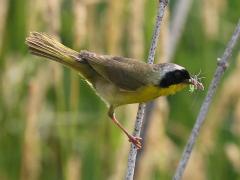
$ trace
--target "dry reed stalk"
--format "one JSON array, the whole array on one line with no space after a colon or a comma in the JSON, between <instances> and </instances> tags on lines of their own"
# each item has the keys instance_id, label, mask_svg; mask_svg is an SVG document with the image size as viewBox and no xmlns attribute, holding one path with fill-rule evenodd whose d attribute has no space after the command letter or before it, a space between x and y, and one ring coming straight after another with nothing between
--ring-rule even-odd
<instances>
[{"instance_id":1,"label":"dry reed stalk","mask_svg":"<svg viewBox=\"0 0 240 180\"><path fill-rule=\"evenodd\" d=\"M219 18L221 17L221 13L225 10L226 6L226 0L203 0L202 16L203 18L204 29L207 37L213 39L217 38L219 31Z\"/></svg>"},{"instance_id":2,"label":"dry reed stalk","mask_svg":"<svg viewBox=\"0 0 240 180\"><path fill-rule=\"evenodd\" d=\"M6 108L6 112L7 111L11 112L15 107L17 110L17 107L21 109L19 106L19 102L21 98L21 91L22 85L25 80L26 71L27 72L29 72L29 61L25 60L22 60L16 61L16 59L20 59L20 57L15 55L9 55L11 56L7 56L4 58L5 62L4 65L3 70L0 77L2 79L0 82L1 90L2 102ZM6 84L6 80L7 78L7 82Z\"/></svg>"},{"instance_id":3,"label":"dry reed stalk","mask_svg":"<svg viewBox=\"0 0 240 180\"><path fill-rule=\"evenodd\" d=\"M234 135L235 135L239 137L240 137L240 94L239 94L236 104L236 108L234 112L234 121L231 127L231 129ZM240 87L239 90L240 92Z\"/></svg>"},{"instance_id":4,"label":"dry reed stalk","mask_svg":"<svg viewBox=\"0 0 240 180\"><path fill-rule=\"evenodd\" d=\"M162 28L160 32L159 43L158 41L158 46L156 54L156 63L164 63L168 61L167 58L167 46L170 38L169 29L169 16L169 9L170 8L166 7L165 14L162 21Z\"/></svg>"},{"instance_id":5,"label":"dry reed stalk","mask_svg":"<svg viewBox=\"0 0 240 180\"><path fill-rule=\"evenodd\" d=\"M27 24L28 26L28 30L31 31L42 28L43 24L39 22L44 22L44 11L46 4L41 2L43 1L41 0L29 0L28 4L28 8L27 9L29 10L28 15L28 20Z\"/></svg>"},{"instance_id":6,"label":"dry reed stalk","mask_svg":"<svg viewBox=\"0 0 240 180\"><path fill-rule=\"evenodd\" d=\"M0 3L0 55L1 53L3 40L4 38L5 24L7 17L6 18L7 14L8 6L8 1L6 0L1 0Z\"/></svg>"},{"instance_id":7,"label":"dry reed stalk","mask_svg":"<svg viewBox=\"0 0 240 180\"><path fill-rule=\"evenodd\" d=\"M82 47L86 40L87 34L87 8L85 2L82 1L84 0L74 0L73 3L74 21L74 47L76 47L76 49L80 49Z\"/></svg>"},{"instance_id":8,"label":"dry reed stalk","mask_svg":"<svg viewBox=\"0 0 240 180\"><path fill-rule=\"evenodd\" d=\"M87 6L87 33L88 31L87 40L88 48L95 52L103 52L104 42L105 42L102 37L103 37L101 29L102 28L97 26L99 25L95 23L96 19L96 6L94 5L92 6ZM101 39L101 40L98 39L102 38ZM97 32L96 30L97 28Z\"/></svg>"},{"instance_id":9,"label":"dry reed stalk","mask_svg":"<svg viewBox=\"0 0 240 180\"><path fill-rule=\"evenodd\" d=\"M70 112L71 115L72 113L71 118L72 118L71 121L76 122L77 122L78 118L78 114L73 112L78 112L79 102L79 93L80 95L79 88L79 82L80 84L79 79L80 79L79 75L74 71L71 71L70 74L70 105L69 103L70 109L71 114ZM75 135L75 130L73 130L74 129L76 128L74 126L72 129L72 136L73 140L74 138L76 134Z\"/></svg>"},{"instance_id":10,"label":"dry reed stalk","mask_svg":"<svg viewBox=\"0 0 240 180\"><path fill-rule=\"evenodd\" d=\"M86 5L93 5L100 2L104 1L106 0L80 0L81 2L82 3Z\"/></svg>"},{"instance_id":11,"label":"dry reed stalk","mask_svg":"<svg viewBox=\"0 0 240 180\"><path fill-rule=\"evenodd\" d=\"M21 174L20 176L22 180L36 180L39 178L40 168L40 158L41 160L40 153L40 140L38 125L38 115L41 110L41 106L50 83L45 79L49 79L50 68L40 68L35 76L30 83L29 88L29 95L26 110L27 110L26 115L26 128L25 126L22 154L21 170Z\"/></svg>"},{"instance_id":12,"label":"dry reed stalk","mask_svg":"<svg viewBox=\"0 0 240 180\"><path fill-rule=\"evenodd\" d=\"M51 34L52 34L56 36L58 35L60 27L60 10L61 0L50 0L45 2L47 3L44 3L40 0L30 0L28 9L29 9L28 27L29 31L35 31L38 29L43 29L42 25L50 35Z\"/></svg>"},{"instance_id":13,"label":"dry reed stalk","mask_svg":"<svg viewBox=\"0 0 240 180\"><path fill-rule=\"evenodd\" d=\"M109 31L107 29L104 25L106 24L105 19L107 19L108 18L103 18L98 16L97 11L97 3L106 1L108 0L82 0L82 3L85 5L87 13L86 22L86 28L87 34L86 39L86 43L88 46L88 48L95 52L104 52L106 46L106 42L105 33ZM105 17L107 15L103 16Z\"/></svg>"},{"instance_id":14,"label":"dry reed stalk","mask_svg":"<svg viewBox=\"0 0 240 180\"><path fill-rule=\"evenodd\" d=\"M60 14L61 0L49 0L45 2L46 6L46 7L44 15L44 22L46 22L47 32L56 36L59 34L60 26L60 21L61 17Z\"/></svg>"},{"instance_id":15,"label":"dry reed stalk","mask_svg":"<svg viewBox=\"0 0 240 180\"><path fill-rule=\"evenodd\" d=\"M74 155L72 154L68 159L66 167L66 179L69 180L79 180L83 179L81 177L81 159L76 154Z\"/></svg>"},{"instance_id":16,"label":"dry reed stalk","mask_svg":"<svg viewBox=\"0 0 240 180\"><path fill-rule=\"evenodd\" d=\"M236 97L236 99L233 100L236 100L237 99L236 104L236 108L234 112L234 121L231 127L231 129L233 133L234 134L239 137L240 137L240 88L239 85L237 89L236 87L236 93L235 91ZM236 73L235 76L236 80L240 75L240 53L238 53L237 60L237 64L235 72Z\"/></svg>"},{"instance_id":17,"label":"dry reed stalk","mask_svg":"<svg viewBox=\"0 0 240 180\"><path fill-rule=\"evenodd\" d=\"M169 40L167 46L167 58L166 58L168 62L172 61L172 59L174 55L183 32L186 22L193 0L178 0L180 1L176 1L176 5L175 5L172 16L172 20L170 24L170 32Z\"/></svg>"},{"instance_id":18,"label":"dry reed stalk","mask_svg":"<svg viewBox=\"0 0 240 180\"><path fill-rule=\"evenodd\" d=\"M128 28L129 26L130 46L130 55L132 58L141 59L143 58L144 52L144 30L143 32L144 24L144 8L145 0L133 0L130 3L129 13L130 12L129 18L129 23Z\"/></svg>"},{"instance_id":19,"label":"dry reed stalk","mask_svg":"<svg viewBox=\"0 0 240 180\"><path fill-rule=\"evenodd\" d=\"M107 24L105 34L106 40L107 52L111 54L121 54L121 50L120 46L122 37L122 35L124 24L123 20L124 20L123 16L124 14L124 10L125 0L117 1L109 0L108 3L109 5L106 17L107 17Z\"/></svg>"},{"instance_id":20,"label":"dry reed stalk","mask_svg":"<svg viewBox=\"0 0 240 180\"><path fill-rule=\"evenodd\" d=\"M232 166L237 173L240 174L240 149L238 145L234 143L228 143L230 144L226 144L224 149L227 157Z\"/></svg>"}]
</instances>

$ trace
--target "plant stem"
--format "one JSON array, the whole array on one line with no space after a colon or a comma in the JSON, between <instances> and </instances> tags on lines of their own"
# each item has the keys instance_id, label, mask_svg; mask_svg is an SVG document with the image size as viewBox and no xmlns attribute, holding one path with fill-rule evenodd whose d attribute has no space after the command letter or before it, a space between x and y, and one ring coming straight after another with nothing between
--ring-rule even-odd
<instances>
[{"instance_id":1,"label":"plant stem","mask_svg":"<svg viewBox=\"0 0 240 180\"><path fill-rule=\"evenodd\" d=\"M149 64L153 64L156 50L157 45L158 41L161 24L163 17L165 9L168 3L168 0L160 0L159 3L158 12L155 27L152 40L151 45L149 52L148 61ZM128 158L128 163L126 176L126 180L132 180L134 175L135 166L137 153L137 149L132 143ZM141 129L143 121L145 106L145 104L140 104L138 108L137 116L136 119L135 128L133 134L135 136L140 136Z\"/></svg>"},{"instance_id":2,"label":"plant stem","mask_svg":"<svg viewBox=\"0 0 240 180\"><path fill-rule=\"evenodd\" d=\"M215 93L222 76L223 76L224 72L228 66L229 60L232 54L232 51L238 40L240 35L240 20L239 18L238 24L233 35L226 48L223 55L219 61L218 59L217 67L214 76L210 85L206 96L204 100L198 115L190 136L186 145L180 161L173 178L175 180L179 180L181 179L191 154L195 143L199 133L199 131L206 117L210 104Z\"/></svg>"},{"instance_id":3,"label":"plant stem","mask_svg":"<svg viewBox=\"0 0 240 180\"><path fill-rule=\"evenodd\" d=\"M154 59L157 46L159 37L161 24L165 10L166 5L167 7L168 1L169 0L160 0L158 10L157 19L156 17L156 22L153 35L151 45L149 52L148 61L149 64L153 64L154 63Z\"/></svg>"},{"instance_id":4,"label":"plant stem","mask_svg":"<svg viewBox=\"0 0 240 180\"><path fill-rule=\"evenodd\" d=\"M174 57L177 47L183 32L187 19L193 0L181 0L177 1L173 11L173 17L171 22L170 23L170 29L169 27L170 33L169 39L168 41L166 51L166 62L171 62L173 57ZM141 133L143 141L143 145L144 144L144 140L148 130L148 127L151 122L150 116L152 115L152 111L156 105L155 100L151 102L147 103L145 109L148 113L145 114L144 123ZM140 159L144 151L144 147L143 147L137 157L137 163L139 158Z\"/></svg>"},{"instance_id":5,"label":"plant stem","mask_svg":"<svg viewBox=\"0 0 240 180\"><path fill-rule=\"evenodd\" d=\"M177 1L173 11L173 15L172 21L170 24L170 32L169 41L167 45L166 52L167 53L166 58L168 62L171 62L177 48L177 46L182 35L184 30L187 19L193 0L179 0Z\"/></svg>"}]
</instances>

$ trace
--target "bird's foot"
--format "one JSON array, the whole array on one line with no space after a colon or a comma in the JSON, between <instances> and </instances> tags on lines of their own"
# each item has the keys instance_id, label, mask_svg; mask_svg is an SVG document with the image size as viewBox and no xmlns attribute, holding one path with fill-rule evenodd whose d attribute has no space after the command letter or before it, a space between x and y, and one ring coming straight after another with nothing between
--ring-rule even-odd
<instances>
[{"instance_id":1,"label":"bird's foot","mask_svg":"<svg viewBox=\"0 0 240 180\"><path fill-rule=\"evenodd\" d=\"M133 135L129 136L129 142L133 143L136 147L137 149L141 149L142 147L141 141L142 139L143 138L132 136Z\"/></svg>"}]
</instances>

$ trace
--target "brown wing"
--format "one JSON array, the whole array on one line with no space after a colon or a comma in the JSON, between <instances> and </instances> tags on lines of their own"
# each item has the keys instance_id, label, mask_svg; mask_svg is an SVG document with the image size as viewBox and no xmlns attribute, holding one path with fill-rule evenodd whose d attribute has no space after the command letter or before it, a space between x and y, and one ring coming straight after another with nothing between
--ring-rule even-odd
<instances>
[{"instance_id":1,"label":"brown wing","mask_svg":"<svg viewBox=\"0 0 240 180\"><path fill-rule=\"evenodd\" d=\"M151 67L147 64L137 60L122 57L114 56L102 55L98 55L94 53L86 51L81 51L80 53L80 57L86 60L90 65L96 71L102 76L106 79L110 81L121 89L133 91L149 83L147 79L148 74L151 72Z\"/></svg>"}]
</instances>

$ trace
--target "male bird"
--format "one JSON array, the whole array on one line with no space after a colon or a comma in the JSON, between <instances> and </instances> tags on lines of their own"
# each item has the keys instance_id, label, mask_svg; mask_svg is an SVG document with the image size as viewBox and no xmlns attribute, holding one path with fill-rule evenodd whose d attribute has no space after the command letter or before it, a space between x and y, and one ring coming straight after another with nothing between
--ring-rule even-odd
<instances>
[{"instance_id":1,"label":"male bird","mask_svg":"<svg viewBox=\"0 0 240 180\"><path fill-rule=\"evenodd\" d=\"M173 94L181 90L190 84L194 85L196 89L203 89L203 85L190 76L189 72L183 67L176 64L170 63L155 64L151 65L137 60L123 57L106 55L99 55L92 52L86 51L77 52L63 45L57 41L51 36L44 33L32 32L29 37L26 38L26 44L28 45L29 49L32 54L50 59L61 63L73 69L77 70L84 79L86 79L93 89L95 89L97 94L105 101L109 108L108 115L112 120L128 137L130 142L132 142L139 150L141 147L141 138L133 136L127 132L115 117L114 111L116 107L126 104L146 102L161 96L165 96Z\"/></svg>"}]
</instances>

